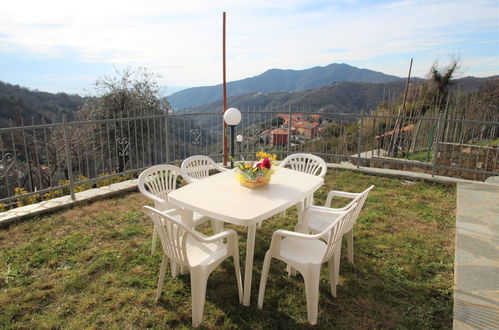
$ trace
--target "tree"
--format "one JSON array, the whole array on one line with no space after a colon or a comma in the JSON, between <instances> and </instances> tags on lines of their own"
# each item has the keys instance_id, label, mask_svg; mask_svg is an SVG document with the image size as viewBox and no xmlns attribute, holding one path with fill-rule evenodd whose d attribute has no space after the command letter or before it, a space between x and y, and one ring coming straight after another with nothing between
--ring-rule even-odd
<instances>
[{"instance_id":1,"label":"tree","mask_svg":"<svg viewBox=\"0 0 499 330\"><path fill-rule=\"evenodd\" d=\"M439 68L437 60L430 69L429 76L429 81L428 86L431 96L430 101L437 106L440 112L444 111L445 106L449 93L452 83L451 79L453 78L456 71L459 67L459 59L452 59L449 65L443 68Z\"/></svg>"},{"instance_id":2,"label":"tree","mask_svg":"<svg viewBox=\"0 0 499 330\"><path fill-rule=\"evenodd\" d=\"M96 95L85 103L78 112L79 119L91 119L112 118L142 116L162 114L171 107L170 106L160 89L156 80L160 76L149 72L144 68L139 68L135 70L128 68L121 71L116 70L116 76L105 76L97 80L94 87Z\"/></svg>"},{"instance_id":3,"label":"tree","mask_svg":"<svg viewBox=\"0 0 499 330\"><path fill-rule=\"evenodd\" d=\"M146 160L156 160L162 152L160 143L162 135L165 131L164 124L164 118L158 116L163 114L171 108L162 93L157 82L158 75L149 72L144 68L133 69L127 68L121 71L117 70L115 76L105 76L97 80L95 84L95 95L87 100L83 106L78 110L77 115L80 120L115 119L98 124L91 128L91 132L86 132L86 138L80 142L92 147L84 150L89 150L94 154L104 154L109 161L102 160L101 171L114 171L121 172L128 168L134 167L139 168L147 165ZM137 119L131 120L120 119L133 117Z\"/></svg>"}]
</instances>

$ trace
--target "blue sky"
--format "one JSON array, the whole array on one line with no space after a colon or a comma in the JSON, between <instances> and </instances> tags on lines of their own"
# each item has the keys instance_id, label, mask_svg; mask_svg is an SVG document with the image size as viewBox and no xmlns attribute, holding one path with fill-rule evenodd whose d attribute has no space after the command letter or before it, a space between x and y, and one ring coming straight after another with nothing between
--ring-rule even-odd
<instances>
[{"instance_id":1,"label":"blue sky","mask_svg":"<svg viewBox=\"0 0 499 330\"><path fill-rule=\"evenodd\" d=\"M0 8L0 80L44 91L92 94L92 83L101 76L112 74L117 69L140 66L160 75L159 84L167 86L165 93L174 92L178 87L212 85L222 82L221 43L222 12L227 11L227 77L229 81L254 76L272 68L301 69L333 63L344 63L399 76L407 76L410 57L414 58L413 75L423 77L436 59L443 66L456 56L461 59L460 77L470 75L482 77L499 74L499 1L463 0L342 1L254 0L199 1L186 0L102 1L88 0L84 2L19 0L4 2Z\"/></svg>"}]
</instances>

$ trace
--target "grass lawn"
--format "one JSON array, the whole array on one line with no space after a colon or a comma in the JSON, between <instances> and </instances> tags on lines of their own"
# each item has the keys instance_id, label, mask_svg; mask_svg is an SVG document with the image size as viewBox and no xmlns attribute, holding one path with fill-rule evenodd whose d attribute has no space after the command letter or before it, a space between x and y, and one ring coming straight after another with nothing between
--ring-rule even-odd
<instances>
[{"instance_id":1,"label":"grass lawn","mask_svg":"<svg viewBox=\"0 0 499 330\"><path fill-rule=\"evenodd\" d=\"M152 223L142 212L141 206L149 203L138 192L84 205L31 220L0 230L0 328L116 328L191 328L190 276L182 275L173 279L167 274L162 297L158 303L153 300L162 256L159 251L150 255ZM419 182L412 184L403 180L365 175L348 171L329 170L325 185L316 194L316 203L323 203L328 190L361 191L373 183L376 187L370 195L354 231L354 266L347 262L345 248L342 255L337 298L331 298L326 266L322 269L317 328L360 329L386 328L397 329L452 328L452 300L456 188ZM251 307L239 305L232 262L226 260L209 278L202 328L287 329L308 327L304 286L301 275L287 277L284 264L274 259L270 270L263 310L258 310L256 306L261 266L273 232L278 228L293 229L296 222L296 211L292 209L285 218L273 217L257 231ZM238 231L242 266L245 259L245 228L230 226Z\"/></svg>"}]
</instances>

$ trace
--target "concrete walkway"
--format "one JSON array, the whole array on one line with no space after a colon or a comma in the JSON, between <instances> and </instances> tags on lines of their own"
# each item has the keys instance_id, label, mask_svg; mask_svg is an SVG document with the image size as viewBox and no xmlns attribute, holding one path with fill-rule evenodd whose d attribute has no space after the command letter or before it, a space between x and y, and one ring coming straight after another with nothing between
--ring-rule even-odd
<instances>
[{"instance_id":1,"label":"concrete walkway","mask_svg":"<svg viewBox=\"0 0 499 330\"><path fill-rule=\"evenodd\" d=\"M499 182L488 183L459 183L457 189L457 211L455 263L454 322L454 329L499 329Z\"/></svg>"},{"instance_id":2,"label":"concrete walkway","mask_svg":"<svg viewBox=\"0 0 499 330\"><path fill-rule=\"evenodd\" d=\"M134 179L99 188L95 188L80 192L75 194L76 200L72 201L70 196L65 196L52 199L33 204L20 207L1 213L0 214L0 228L12 222L23 218L46 213L69 207L76 204L114 195L128 191L137 189L138 179Z\"/></svg>"}]
</instances>

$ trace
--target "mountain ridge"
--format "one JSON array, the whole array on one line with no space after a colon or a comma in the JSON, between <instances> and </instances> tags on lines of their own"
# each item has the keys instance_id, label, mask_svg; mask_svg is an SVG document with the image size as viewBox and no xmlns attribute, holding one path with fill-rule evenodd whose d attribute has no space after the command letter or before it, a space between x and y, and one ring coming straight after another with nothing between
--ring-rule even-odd
<instances>
[{"instance_id":1,"label":"mountain ridge","mask_svg":"<svg viewBox=\"0 0 499 330\"><path fill-rule=\"evenodd\" d=\"M332 83L345 81L375 83L376 82L386 82L404 79L398 77L371 70L354 67L344 63L339 64L333 63L323 67L319 66L301 70L285 69L270 69L259 75L229 82L227 84L228 97L240 95L255 92L272 92L302 90L321 87ZM179 109L197 106L214 102L222 98L222 84L208 86L192 87L172 94L166 98L174 108Z\"/></svg>"}]
</instances>

